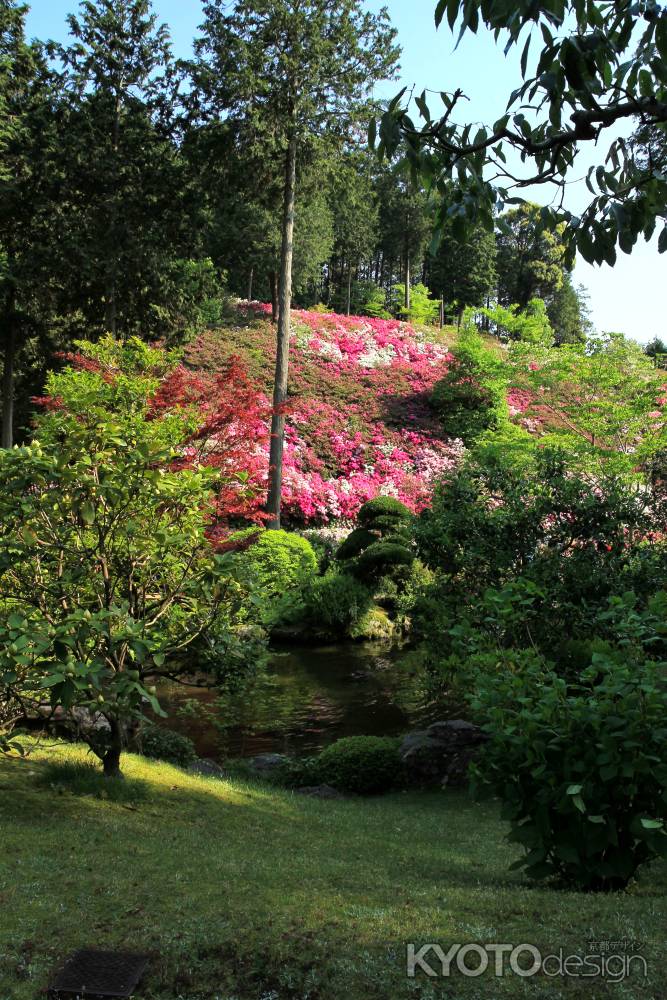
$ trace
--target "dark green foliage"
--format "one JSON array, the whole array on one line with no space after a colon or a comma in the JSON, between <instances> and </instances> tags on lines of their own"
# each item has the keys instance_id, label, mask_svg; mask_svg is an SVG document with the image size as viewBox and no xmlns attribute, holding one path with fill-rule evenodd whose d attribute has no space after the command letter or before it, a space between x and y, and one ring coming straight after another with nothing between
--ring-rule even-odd
<instances>
[{"instance_id":1,"label":"dark green foliage","mask_svg":"<svg viewBox=\"0 0 667 1000\"><path fill-rule=\"evenodd\" d=\"M384 518L383 525L388 528L390 522L396 525L410 523L412 515L407 507L394 497L386 496L378 496L362 506L357 516L358 525L372 530L376 527L379 518Z\"/></svg>"},{"instance_id":2,"label":"dark green foliage","mask_svg":"<svg viewBox=\"0 0 667 1000\"><path fill-rule=\"evenodd\" d=\"M457 237L481 223L490 232L498 209L518 200L515 193L533 185L545 185L546 201L556 184L562 195L540 211L540 224L554 232L562 225L568 266L572 267L578 250L587 262L615 264L617 246L628 254L641 236L649 238L664 218L667 195L667 180L660 158L630 155L621 122L642 121L642 132L662 132L667 118L667 18L661 5L582 4L577 0L540 4L525 0L509 5L506 0L439 0L435 6L436 27L445 20L460 42L467 33L493 34L506 55L520 46L519 71L504 112L494 123L467 122L461 114L462 89L447 93L435 82L415 100L421 121L415 121L411 90L406 88L389 104L379 123L371 123L371 145L379 138L380 152L389 156L400 155L406 145L410 164L441 194L440 225L453 221ZM594 144L599 151L585 178L592 197L582 212L581 205L567 207L567 187L577 169L582 146ZM663 225L658 249L667 251L667 227ZM456 182L454 198L449 194L452 181Z\"/></svg>"},{"instance_id":3,"label":"dark green foliage","mask_svg":"<svg viewBox=\"0 0 667 1000\"><path fill-rule=\"evenodd\" d=\"M479 226L462 242L454 236L452 223L448 222L442 232L437 253L428 265L428 284L431 290L438 298L443 297L447 316L460 318L466 306L478 307L485 304L487 299L494 291L496 282L496 243L494 235Z\"/></svg>"},{"instance_id":4,"label":"dark green foliage","mask_svg":"<svg viewBox=\"0 0 667 1000\"><path fill-rule=\"evenodd\" d=\"M410 567L414 559L414 553L404 544L384 540L375 542L363 551L357 558L353 567L354 574L364 581L374 581L383 576L390 575L397 570Z\"/></svg>"},{"instance_id":5,"label":"dark green foliage","mask_svg":"<svg viewBox=\"0 0 667 1000\"><path fill-rule=\"evenodd\" d=\"M347 573L332 573L313 580L305 596L305 615L315 628L324 628L340 635L348 635L352 626L368 609L372 602L372 595L365 585Z\"/></svg>"},{"instance_id":6,"label":"dark green foliage","mask_svg":"<svg viewBox=\"0 0 667 1000\"><path fill-rule=\"evenodd\" d=\"M377 590L384 578L398 579L403 577L413 561L411 529L413 518L407 507L393 497L379 496L361 506L357 519L359 527L355 528L338 549L337 558L345 563L351 574Z\"/></svg>"},{"instance_id":7,"label":"dark green foliage","mask_svg":"<svg viewBox=\"0 0 667 1000\"><path fill-rule=\"evenodd\" d=\"M344 561L355 558L369 546L376 541L377 536L366 528L360 527L354 529L341 543L336 551L336 559Z\"/></svg>"},{"instance_id":8,"label":"dark green foliage","mask_svg":"<svg viewBox=\"0 0 667 1000\"><path fill-rule=\"evenodd\" d=\"M142 754L149 758L161 760L185 768L196 760L197 756L193 742L187 737L173 730L160 726L146 724L141 728L140 739L140 749Z\"/></svg>"},{"instance_id":9,"label":"dark green foliage","mask_svg":"<svg viewBox=\"0 0 667 1000\"><path fill-rule=\"evenodd\" d=\"M39 783L60 794L68 793L80 796L89 796L114 802L131 804L145 800L150 796L146 783L141 780L105 777L98 767L92 763L78 762L64 760L50 762L40 769L38 779Z\"/></svg>"},{"instance_id":10,"label":"dark green foliage","mask_svg":"<svg viewBox=\"0 0 667 1000\"><path fill-rule=\"evenodd\" d=\"M325 748L316 760L316 769L319 780L345 792L366 795L384 793L400 785L402 781L402 764L398 750L399 740L372 736L357 736L343 738Z\"/></svg>"},{"instance_id":11,"label":"dark green foliage","mask_svg":"<svg viewBox=\"0 0 667 1000\"><path fill-rule=\"evenodd\" d=\"M593 662L576 683L568 684L532 651L506 652L492 673L487 666L471 677L471 703L491 738L475 768L476 780L502 798L511 829L510 839L523 845L527 854L516 864L534 878L554 877L585 890L622 890L642 865L667 851L667 804L664 793L667 786L667 697L663 664L628 656L627 649L608 649L593 656Z\"/></svg>"},{"instance_id":12,"label":"dark green foliage","mask_svg":"<svg viewBox=\"0 0 667 1000\"><path fill-rule=\"evenodd\" d=\"M470 630L483 632L486 645L519 646L536 645L551 657L566 635L584 639L590 634L599 611L613 594L634 590L641 608L657 589L667 587L667 553L663 544L647 544L642 540L659 526L664 516L664 498L659 488L650 492L613 477L602 479L592 491L589 477L570 471L562 453L539 448L530 442L510 453L506 448L482 448L435 497L433 509L422 516L417 525L417 543L422 558L438 575L421 616L437 659L454 650L464 657ZM456 622L458 635L452 633L452 622Z\"/></svg>"},{"instance_id":13,"label":"dark green foliage","mask_svg":"<svg viewBox=\"0 0 667 1000\"><path fill-rule=\"evenodd\" d=\"M576 289L573 285L570 275L566 272L561 286L549 302L547 312L553 331L555 345L570 343L584 342L592 326L588 316L585 293L581 288Z\"/></svg>"},{"instance_id":14,"label":"dark green foliage","mask_svg":"<svg viewBox=\"0 0 667 1000\"><path fill-rule=\"evenodd\" d=\"M297 606L305 599L317 575L318 569L317 558L309 541L300 535L282 530L249 528L232 535L232 541L256 537L250 547L232 558L231 562L239 579L246 583L257 595L262 604L261 617L268 624L273 623L276 615L276 603L282 598ZM286 613L283 606L280 614Z\"/></svg>"},{"instance_id":15,"label":"dark green foliage","mask_svg":"<svg viewBox=\"0 0 667 1000\"><path fill-rule=\"evenodd\" d=\"M469 328L463 333L452 352L453 358L445 375L435 386L431 398L432 405L440 418L446 432L470 446L484 431L497 429L508 418L505 397L507 382L504 361L485 345L481 338L474 330Z\"/></svg>"}]
</instances>

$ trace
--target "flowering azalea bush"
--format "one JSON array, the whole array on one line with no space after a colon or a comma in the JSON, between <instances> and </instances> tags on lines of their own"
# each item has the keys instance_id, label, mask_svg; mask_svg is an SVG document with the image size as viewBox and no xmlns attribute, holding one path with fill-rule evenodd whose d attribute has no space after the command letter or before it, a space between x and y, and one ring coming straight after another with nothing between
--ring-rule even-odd
<instances>
[{"instance_id":1,"label":"flowering azalea bush","mask_svg":"<svg viewBox=\"0 0 667 1000\"><path fill-rule=\"evenodd\" d=\"M409 325L396 320L294 311L290 359L290 399L288 403L283 482L283 510L286 519L296 524L324 524L341 520L352 521L363 504L378 495L394 496L416 514L429 505L434 485L456 469L464 450L462 442L445 435L428 402L434 385L445 373L451 357L447 346L429 341ZM255 302L243 306L238 328L203 333L188 349L187 360L202 376L215 373L235 353L263 388L262 402L267 408L266 422L246 444L245 456L252 467L267 470L268 394L273 373L275 332L268 320L270 307Z\"/></svg>"}]
</instances>

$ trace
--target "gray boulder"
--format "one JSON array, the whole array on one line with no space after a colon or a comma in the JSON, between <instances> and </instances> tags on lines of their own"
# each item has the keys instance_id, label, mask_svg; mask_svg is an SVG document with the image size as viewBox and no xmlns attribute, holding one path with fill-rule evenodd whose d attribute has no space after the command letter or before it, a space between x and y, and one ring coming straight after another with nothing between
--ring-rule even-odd
<instances>
[{"instance_id":1,"label":"gray boulder","mask_svg":"<svg viewBox=\"0 0 667 1000\"><path fill-rule=\"evenodd\" d=\"M448 720L433 723L426 729L407 734L403 740L399 750L406 772L409 785L421 787L437 785L444 786L461 787L467 784L469 767L479 748L488 737L474 724L461 720Z\"/></svg>"},{"instance_id":2,"label":"gray boulder","mask_svg":"<svg viewBox=\"0 0 667 1000\"><path fill-rule=\"evenodd\" d=\"M290 760L287 756L276 753L263 753L249 759L247 763L252 772L260 776L264 776L284 766Z\"/></svg>"},{"instance_id":3,"label":"gray boulder","mask_svg":"<svg viewBox=\"0 0 667 1000\"><path fill-rule=\"evenodd\" d=\"M322 799L340 799L344 798L343 794L333 787L326 784L311 786L303 786L294 790L296 794Z\"/></svg>"},{"instance_id":4,"label":"gray boulder","mask_svg":"<svg viewBox=\"0 0 667 1000\"><path fill-rule=\"evenodd\" d=\"M221 778L225 778L227 776L225 771L222 766L215 761L203 758L195 761L190 764L187 769L190 772L202 776Z\"/></svg>"}]
</instances>

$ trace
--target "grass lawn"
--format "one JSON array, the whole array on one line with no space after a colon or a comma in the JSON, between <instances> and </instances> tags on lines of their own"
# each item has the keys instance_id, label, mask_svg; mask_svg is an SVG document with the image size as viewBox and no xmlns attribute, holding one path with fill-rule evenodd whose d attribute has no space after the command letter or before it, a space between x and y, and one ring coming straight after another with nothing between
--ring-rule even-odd
<instances>
[{"instance_id":1,"label":"grass lawn","mask_svg":"<svg viewBox=\"0 0 667 1000\"><path fill-rule=\"evenodd\" d=\"M139 757L127 756L123 767L128 778L145 783L136 803L80 795L44 783L44 770L52 760L84 760L83 748L44 743L27 761L0 760L0 1000L32 1000L42 995L50 972L68 952L79 947L127 948L152 952L153 960L136 997L142 1000L366 1000L507 998L630 998L658 1000L667 996L665 953L667 867L656 865L626 894L599 896L529 887L520 874L507 871L515 850L504 842L505 827L494 804L473 804L463 793L410 793L363 800L319 801L257 785L200 778ZM639 939L650 972L648 981L636 970L625 982L517 976L468 978L455 971L451 979L405 976L406 943L438 942L445 951L455 942L529 942L546 952L585 953L590 939Z\"/></svg>"}]
</instances>

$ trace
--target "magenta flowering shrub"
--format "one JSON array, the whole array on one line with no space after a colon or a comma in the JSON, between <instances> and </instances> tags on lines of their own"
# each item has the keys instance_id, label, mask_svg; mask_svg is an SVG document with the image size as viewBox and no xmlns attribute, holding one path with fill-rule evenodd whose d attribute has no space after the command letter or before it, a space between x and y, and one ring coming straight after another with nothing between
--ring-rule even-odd
<instances>
[{"instance_id":1,"label":"magenta flowering shrub","mask_svg":"<svg viewBox=\"0 0 667 1000\"><path fill-rule=\"evenodd\" d=\"M296 524L324 524L338 520L352 521L363 503L378 495L394 496L416 513L429 506L434 484L456 468L464 450L461 441L446 438L428 403L431 391L444 372L451 357L446 347L429 341L408 324L394 320L294 311L290 359L291 371L284 460L283 510L287 520ZM265 391L268 402L275 352L275 331L268 320L270 306L254 302L241 306L240 323L237 328L204 332L188 349L187 360L192 367L217 371L230 355L238 356ZM266 458L266 435L248 442L248 461L254 467L259 457Z\"/></svg>"}]
</instances>

